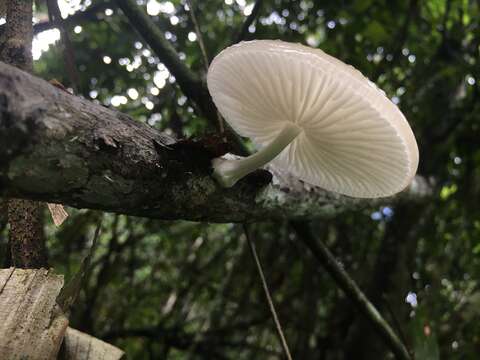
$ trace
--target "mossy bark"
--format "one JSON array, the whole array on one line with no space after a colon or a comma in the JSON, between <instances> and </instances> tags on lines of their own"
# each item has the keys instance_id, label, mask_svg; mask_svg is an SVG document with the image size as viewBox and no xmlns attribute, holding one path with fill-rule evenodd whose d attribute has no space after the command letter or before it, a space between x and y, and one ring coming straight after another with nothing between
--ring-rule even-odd
<instances>
[{"instance_id":1,"label":"mossy bark","mask_svg":"<svg viewBox=\"0 0 480 360\"><path fill-rule=\"evenodd\" d=\"M179 219L216 222L240 222L282 218L303 219L331 218L344 211L370 206L377 206L395 201L422 199L429 194L428 184L419 177L405 193L393 199L355 199L328 192L304 183L277 169L261 170L253 173L240 181L232 188L224 189L212 178L211 160L224 152L223 146L208 138L201 141L178 141L122 113L71 95L42 80L0 62L0 195L53 202L80 208L90 208L125 214L170 220Z\"/></svg>"}]
</instances>

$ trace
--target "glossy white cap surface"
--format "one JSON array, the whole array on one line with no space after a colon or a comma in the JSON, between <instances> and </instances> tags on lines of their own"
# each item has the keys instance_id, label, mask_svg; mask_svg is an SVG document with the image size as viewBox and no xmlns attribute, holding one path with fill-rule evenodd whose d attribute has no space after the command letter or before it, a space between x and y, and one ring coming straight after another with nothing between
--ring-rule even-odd
<instances>
[{"instance_id":1,"label":"glossy white cap surface","mask_svg":"<svg viewBox=\"0 0 480 360\"><path fill-rule=\"evenodd\" d=\"M207 78L208 88L215 104L228 123L241 135L252 139L259 148L270 143L283 128L286 122L293 122L304 130L273 161L274 165L285 169L304 181L328 190L355 197L369 198L390 196L402 190L409 184L416 172L419 158L417 145L410 126L401 112L375 85L355 69L318 49L314 49L298 44L267 40L257 40L237 44L222 51L211 64Z\"/></svg>"}]
</instances>

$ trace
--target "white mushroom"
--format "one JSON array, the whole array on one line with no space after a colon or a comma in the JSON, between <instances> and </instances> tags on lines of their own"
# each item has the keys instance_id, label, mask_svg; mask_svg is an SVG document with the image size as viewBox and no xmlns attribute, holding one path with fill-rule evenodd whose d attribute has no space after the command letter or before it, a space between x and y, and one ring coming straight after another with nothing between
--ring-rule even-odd
<instances>
[{"instance_id":1,"label":"white mushroom","mask_svg":"<svg viewBox=\"0 0 480 360\"><path fill-rule=\"evenodd\" d=\"M215 58L210 67L207 80L209 91L218 109L235 131L241 135L252 139L260 150L249 157L238 160L219 158L213 160L214 176L224 187L231 187L244 176L269 162L288 171L303 181L328 190L355 197L380 197L389 196L402 190L409 184L416 172L419 158L417 145L412 130L400 110L370 81L354 68L317 49L281 41L257 40L237 44L224 50Z\"/></svg>"}]
</instances>

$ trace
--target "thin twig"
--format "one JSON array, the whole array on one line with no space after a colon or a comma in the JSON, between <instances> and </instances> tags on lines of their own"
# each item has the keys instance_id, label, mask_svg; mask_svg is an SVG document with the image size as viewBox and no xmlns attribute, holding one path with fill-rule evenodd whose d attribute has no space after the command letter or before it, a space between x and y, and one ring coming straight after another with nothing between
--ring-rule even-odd
<instances>
[{"instance_id":1,"label":"thin twig","mask_svg":"<svg viewBox=\"0 0 480 360\"><path fill-rule=\"evenodd\" d=\"M307 223L301 222L293 222L292 220L291 225L301 240L307 247L316 259L332 277L337 284L354 303L358 308L370 321L376 330L382 337L398 360L412 360L412 357L407 348L391 327L354 281L340 264L324 243L313 236Z\"/></svg>"},{"instance_id":2,"label":"thin twig","mask_svg":"<svg viewBox=\"0 0 480 360\"><path fill-rule=\"evenodd\" d=\"M84 258L80 266L80 268L70 281L64 285L57 297L57 302L65 312L68 312L75 302L81 289L84 284L86 279L89 274L91 269L92 259L95 251L97 247L98 240L101 230L103 216L101 216L96 227L92 243L87 255Z\"/></svg>"},{"instance_id":3,"label":"thin twig","mask_svg":"<svg viewBox=\"0 0 480 360\"><path fill-rule=\"evenodd\" d=\"M202 54L203 62L205 70L205 73L208 73L209 63L210 63L201 31L195 13L192 1L190 0L186 0L187 4L189 8L189 14L194 27L195 32L197 36L197 40ZM224 127L224 123L222 118L218 111L217 112L218 130L220 134L223 134L225 130Z\"/></svg>"},{"instance_id":4,"label":"thin twig","mask_svg":"<svg viewBox=\"0 0 480 360\"><path fill-rule=\"evenodd\" d=\"M405 15L403 23L399 31L395 36L390 46L391 48L391 58L388 62L385 56L377 67L370 77L373 82L378 81L379 78L386 69L386 68L393 69L395 63L399 61L401 54L409 35L409 31L412 21L415 16L415 13L418 6L418 0L410 0L407 11Z\"/></svg>"},{"instance_id":5,"label":"thin twig","mask_svg":"<svg viewBox=\"0 0 480 360\"><path fill-rule=\"evenodd\" d=\"M164 64L175 78L179 86L186 96L197 104L205 114L205 116L211 116L215 110L214 106L205 101L204 96L209 95L204 93L201 80L180 58L179 54L170 42L166 38L158 26L137 3L135 0L119 0L115 3L123 12L128 19L133 28L135 28L145 41Z\"/></svg>"},{"instance_id":6,"label":"thin twig","mask_svg":"<svg viewBox=\"0 0 480 360\"><path fill-rule=\"evenodd\" d=\"M234 44L244 40L248 32L249 27L255 22L260 12L261 8L263 4L263 0L257 0L250 14L246 19L237 35L235 37Z\"/></svg>"},{"instance_id":7,"label":"thin twig","mask_svg":"<svg viewBox=\"0 0 480 360\"><path fill-rule=\"evenodd\" d=\"M71 43L70 38L63 21L61 15L57 0L47 0L47 4L49 19L51 23L57 23L60 30L61 36L61 42L63 49L63 55L66 73L67 73L71 84L75 92L79 92L80 79L75 63L75 56L73 47Z\"/></svg>"},{"instance_id":8,"label":"thin twig","mask_svg":"<svg viewBox=\"0 0 480 360\"><path fill-rule=\"evenodd\" d=\"M186 0L186 2L189 8L189 15L193 24L195 32L197 36L197 39L202 55L205 71L208 72L209 62L209 58L207 54L205 45L203 39L195 13L193 5L191 0Z\"/></svg>"},{"instance_id":9,"label":"thin twig","mask_svg":"<svg viewBox=\"0 0 480 360\"><path fill-rule=\"evenodd\" d=\"M58 27L60 23L67 27L80 24L91 21L99 21L99 14L105 10L109 8L115 8L116 6L115 2L110 0L106 0L102 2L98 2L90 6L83 11L79 11L74 14L67 17L66 19L60 18L53 22L49 21L42 21L33 25L33 31L35 35L47 30Z\"/></svg>"},{"instance_id":10,"label":"thin twig","mask_svg":"<svg viewBox=\"0 0 480 360\"><path fill-rule=\"evenodd\" d=\"M399 336L404 344L407 345L408 343L407 339L403 331L399 320L392 308L385 294L382 296L386 309L390 315L391 318L393 322L393 324L397 331L399 335Z\"/></svg>"},{"instance_id":11,"label":"thin twig","mask_svg":"<svg viewBox=\"0 0 480 360\"><path fill-rule=\"evenodd\" d=\"M450 14L451 8L451 0L447 0L446 2L444 15L443 18L441 31L442 39L442 43L444 43L447 41L448 37L448 28L447 23L448 25L448 19Z\"/></svg>"},{"instance_id":12,"label":"thin twig","mask_svg":"<svg viewBox=\"0 0 480 360\"><path fill-rule=\"evenodd\" d=\"M187 98L193 101L210 123L218 128L218 112L210 96L206 85L185 63L180 60L179 55L175 49L166 39L164 35L159 28L141 7L138 6L135 0L117 0L116 4L122 10L132 26L136 29L146 42L168 69L175 78L178 85ZM240 155L248 155L249 152L238 135L226 124L224 136L227 138L229 143L233 146L234 152Z\"/></svg>"},{"instance_id":13,"label":"thin twig","mask_svg":"<svg viewBox=\"0 0 480 360\"><path fill-rule=\"evenodd\" d=\"M260 261L257 254L255 246L251 238L247 224L243 224L244 232L253 258L255 262L258 273L262 283L263 288L269 307L271 313L276 326L276 328L284 353L288 360L292 360L291 354L279 320L273 303L263 271Z\"/></svg>"},{"instance_id":14,"label":"thin twig","mask_svg":"<svg viewBox=\"0 0 480 360\"><path fill-rule=\"evenodd\" d=\"M135 28L175 78L178 85L188 99L193 101L210 123L218 128L218 112L208 92L206 85L199 76L190 69L185 63L180 60L180 56L172 45L166 39L164 35L159 28L141 7L138 6L135 0L117 0L116 4L123 12L128 19L133 28ZM232 131L229 128L226 135L238 153L244 155L248 153L240 138Z\"/></svg>"}]
</instances>

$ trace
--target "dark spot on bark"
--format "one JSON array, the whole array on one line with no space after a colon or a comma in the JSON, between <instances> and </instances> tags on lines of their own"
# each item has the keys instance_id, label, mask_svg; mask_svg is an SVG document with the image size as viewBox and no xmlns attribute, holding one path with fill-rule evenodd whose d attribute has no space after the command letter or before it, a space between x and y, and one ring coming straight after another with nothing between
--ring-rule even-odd
<instances>
[{"instance_id":1,"label":"dark spot on bark","mask_svg":"<svg viewBox=\"0 0 480 360\"><path fill-rule=\"evenodd\" d=\"M152 142L155 149L157 153L158 154L162 154L165 149L169 150L173 150L171 147L166 145L159 141L155 139L152 139Z\"/></svg>"},{"instance_id":2,"label":"dark spot on bark","mask_svg":"<svg viewBox=\"0 0 480 360\"><path fill-rule=\"evenodd\" d=\"M29 63L29 55L25 48L22 46L10 46L5 49L4 56L8 59L14 60L15 64L19 67L22 67Z\"/></svg>"},{"instance_id":3,"label":"dark spot on bark","mask_svg":"<svg viewBox=\"0 0 480 360\"><path fill-rule=\"evenodd\" d=\"M9 105L9 98L4 94L0 94L0 153L2 153L0 160L0 168L5 167L8 162L15 157L27 151L29 146L37 142L35 135L45 111L43 107L38 107L32 110L29 114L24 117L14 112L14 106Z\"/></svg>"},{"instance_id":4,"label":"dark spot on bark","mask_svg":"<svg viewBox=\"0 0 480 360\"><path fill-rule=\"evenodd\" d=\"M6 187L6 182L4 181L3 180L4 177L1 170L0 171L0 194L3 194L7 186Z\"/></svg>"},{"instance_id":5,"label":"dark spot on bark","mask_svg":"<svg viewBox=\"0 0 480 360\"><path fill-rule=\"evenodd\" d=\"M10 114L8 110L8 99L6 95L4 94L0 94L0 126L4 128L8 128L12 125L12 120Z\"/></svg>"},{"instance_id":6,"label":"dark spot on bark","mask_svg":"<svg viewBox=\"0 0 480 360\"><path fill-rule=\"evenodd\" d=\"M8 98L5 94L0 94L0 153L2 153L2 157L0 157L0 168L5 168L21 147L21 143L24 135L17 125L9 109L9 103Z\"/></svg>"},{"instance_id":7,"label":"dark spot on bark","mask_svg":"<svg viewBox=\"0 0 480 360\"><path fill-rule=\"evenodd\" d=\"M226 141L224 136L219 134L213 134L206 137L199 139L199 141L207 151L211 153L213 159L214 158L219 157L229 152L233 151L231 144Z\"/></svg>"},{"instance_id":8,"label":"dark spot on bark","mask_svg":"<svg viewBox=\"0 0 480 360\"><path fill-rule=\"evenodd\" d=\"M203 154L203 156L207 157L209 161L214 158L219 157L231 151L232 149L231 145L226 142L225 141L222 136L215 134L204 137L193 139L183 139L178 141L174 144L169 146L175 150L186 150L191 151L196 154L198 152Z\"/></svg>"},{"instance_id":9,"label":"dark spot on bark","mask_svg":"<svg viewBox=\"0 0 480 360\"><path fill-rule=\"evenodd\" d=\"M95 146L97 149L106 151L112 153L110 152L115 152L119 149L120 145L116 139L108 135L99 133L95 133L94 138Z\"/></svg>"},{"instance_id":10,"label":"dark spot on bark","mask_svg":"<svg viewBox=\"0 0 480 360\"><path fill-rule=\"evenodd\" d=\"M46 112L45 108L38 107L34 109L25 117L25 122L24 120L27 135L32 139L35 132L38 130L39 126L42 122L41 120L43 116Z\"/></svg>"},{"instance_id":11,"label":"dark spot on bark","mask_svg":"<svg viewBox=\"0 0 480 360\"><path fill-rule=\"evenodd\" d=\"M245 181L246 181L251 184L255 187L262 187L268 185L272 180L273 176L269 171L262 169L258 169L253 172L245 177Z\"/></svg>"},{"instance_id":12,"label":"dark spot on bark","mask_svg":"<svg viewBox=\"0 0 480 360\"><path fill-rule=\"evenodd\" d=\"M169 146L174 150L172 156L176 156L174 157L184 163L187 164L187 168L198 169L205 171L211 171L211 160L216 157L214 153L207 147L202 139L185 139L177 142Z\"/></svg>"}]
</instances>

